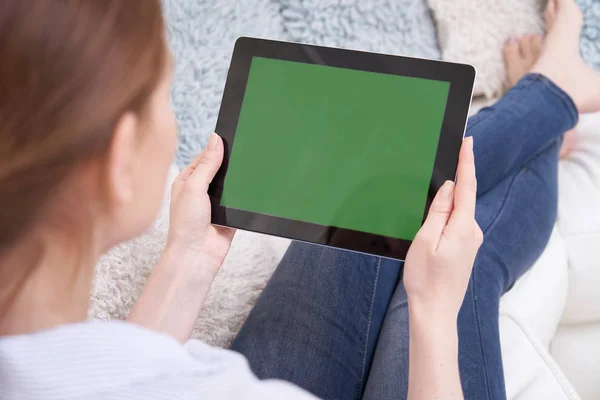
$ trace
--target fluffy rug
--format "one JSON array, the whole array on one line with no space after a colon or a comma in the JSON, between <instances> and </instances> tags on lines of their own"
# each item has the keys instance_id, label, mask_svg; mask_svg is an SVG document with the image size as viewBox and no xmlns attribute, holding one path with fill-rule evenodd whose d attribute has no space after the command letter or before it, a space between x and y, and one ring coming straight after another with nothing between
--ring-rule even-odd
<instances>
[{"instance_id":1,"label":"fluffy rug","mask_svg":"<svg viewBox=\"0 0 600 400\"><path fill-rule=\"evenodd\" d=\"M279 4L271 0L163 0L163 7L168 30L169 45L176 61L176 66L172 94L172 102L179 126L180 136L177 163L180 168L189 163L205 145L209 134L214 130L224 85L235 40L240 36L252 36L276 39L287 39Z\"/></svg>"},{"instance_id":2,"label":"fluffy rug","mask_svg":"<svg viewBox=\"0 0 600 400\"><path fill-rule=\"evenodd\" d=\"M435 28L427 4L422 0L355 0L325 1L303 0L279 0L284 27L291 40L301 42L330 46L438 59L440 55L437 43Z\"/></svg>"},{"instance_id":3,"label":"fluffy rug","mask_svg":"<svg viewBox=\"0 0 600 400\"><path fill-rule=\"evenodd\" d=\"M597 0L576 0L583 12L584 18L584 25L581 37L580 48L584 60L598 71L600 71L600 2Z\"/></svg>"}]
</instances>

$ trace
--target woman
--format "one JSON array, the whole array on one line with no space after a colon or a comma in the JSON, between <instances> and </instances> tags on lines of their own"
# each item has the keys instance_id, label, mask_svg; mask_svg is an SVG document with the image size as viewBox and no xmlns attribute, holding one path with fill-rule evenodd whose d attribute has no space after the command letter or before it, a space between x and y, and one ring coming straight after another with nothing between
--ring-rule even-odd
<instances>
[{"instance_id":1,"label":"woman","mask_svg":"<svg viewBox=\"0 0 600 400\"><path fill-rule=\"evenodd\" d=\"M481 112L469 122L469 137L461 150L457 183L447 182L439 192L403 267L387 260L304 244L293 243L232 347L244 355L259 378L281 378L302 386L306 391L281 381L257 380L242 357L235 353L187 340L211 282L227 254L234 232L211 226L207 188L223 157L223 143L214 133L200 156L178 176L172 187L171 216L168 244L127 322L85 322L95 262L109 248L142 232L152 222L162 198L162 189L174 151L177 131L168 101L172 67L164 41L160 2L68 0L37 0L33 2L2 2L0 15L0 211L0 398L81 398L303 398L322 397L345 398L389 398L406 392L410 399L471 397L500 398L504 394L498 332L498 302L501 294L531 265L546 243L556 212L556 171L560 136L575 125L577 113L600 109L600 79L585 66L575 51L582 18L572 0L553 0L548 9L549 35L533 70L494 107ZM482 237L478 222L487 236L475 261ZM391 298L403 270L403 284ZM478 168L476 185L473 141ZM523 41L516 48L530 49Z\"/></svg>"}]
</instances>

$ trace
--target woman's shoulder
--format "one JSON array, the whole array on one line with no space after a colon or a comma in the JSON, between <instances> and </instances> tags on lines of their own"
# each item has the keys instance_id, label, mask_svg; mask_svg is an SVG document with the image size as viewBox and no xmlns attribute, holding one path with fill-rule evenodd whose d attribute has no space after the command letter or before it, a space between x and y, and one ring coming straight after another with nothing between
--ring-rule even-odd
<instances>
[{"instance_id":1,"label":"woman's shoulder","mask_svg":"<svg viewBox=\"0 0 600 400\"><path fill-rule=\"evenodd\" d=\"M223 394L218 398L229 398L229 394L240 393L239 390L264 394L288 398L307 398L306 394L288 384L277 382L259 381L252 373L244 357L232 351L215 348L196 340L191 340L183 346L169 336L124 322L116 321L89 321L75 324L64 325L32 334L11 336L0 338L0 398L18 398L23 393L29 393L34 398L56 399L69 397L102 398L99 394L118 393L131 395L122 398L159 398L160 393L181 391L192 394L207 390Z\"/></svg>"},{"instance_id":2,"label":"woman's shoulder","mask_svg":"<svg viewBox=\"0 0 600 400\"><path fill-rule=\"evenodd\" d=\"M125 354L139 351L141 349L151 348L153 353L159 353L166 348L170 351L177 349L181 350L179 343L169 336L152 331L139 326L122 321L107 321L92 320L83 322L62 325L32 333L0 337L0 349L5 351L10 348L16 351L43 353L50 351L60 354L60 349L70 349L69 353L74 353L75 348L81 357L95 348L110 352L121 352Z\"/></svg>"}]
</instances>

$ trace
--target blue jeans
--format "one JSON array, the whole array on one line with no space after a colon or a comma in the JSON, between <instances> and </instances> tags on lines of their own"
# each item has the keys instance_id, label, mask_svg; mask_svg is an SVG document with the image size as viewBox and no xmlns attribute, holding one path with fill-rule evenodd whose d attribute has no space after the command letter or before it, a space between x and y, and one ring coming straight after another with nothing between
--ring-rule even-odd
<instances>
[{"instance_id":1,"label":"blue jeans","mask_svg":"<svg viewBox=\"0 0 600 400\"><path fill-rule=\"evenodd\" d=\"M232 345L232 349L244 354L257 377L283 379L294 383L322 398L341 399L400 399L408 397L408 314L406 293L401 282L403 264L396 261L303 243L293 242ZM499 299L537 259L547 244L556 218L558 154L563 133L576 125L578 114L573 102L561 89L541 75L531 74L525 77L494 106L484 109L468 121L467 135L473 136L478 180L478 198L476 218L485 234L484 242L477 257L469 285L458 320L460 374L466 399L502 399L506 398L499 335Z\"/></svg>"}]
</instances>

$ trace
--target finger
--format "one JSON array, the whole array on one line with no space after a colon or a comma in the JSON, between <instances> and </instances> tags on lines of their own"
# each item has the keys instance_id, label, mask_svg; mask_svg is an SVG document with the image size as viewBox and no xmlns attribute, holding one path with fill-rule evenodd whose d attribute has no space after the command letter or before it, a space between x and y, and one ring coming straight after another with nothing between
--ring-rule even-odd
<instances>
[{"instance_id":1,"label":"finger","mask_svg":"<svg viewBox=\"0 0 600 400\"><path fill-rule=\"evenodd\" d=\"M216 133L212 133L209 137L208 143L206 147L196 157L193 161L181 170L177 178L178 180L185 181L194 171L197 167L202 161L203 157L206 157L205 151L207 151L211 144L211 138L213 141L215 136L218 139L220 139Z\"/></svg>"},{"instance_id":2,"label":"finger","mask_svg":"<svg viewBox=\"0 0 600 400\"><path fill-rule=\"evenodd\" d=\"M453 205L454 183L451 181L446 181L438 191L430 207L428 215L419 233L422 236L424 236L434 241L436 248L443 231L447 224L453 209Z\"/></svg>"},{"instance_id":3,"label":"finger","mask_svg":"<svg viewBox=\"0 0 600 400\"><path fill-rule=\"evenodd\" d=\"M457 171L457 181L454 194L454 208L449 220L448 225L448 229L458 229L465 226L466 223L471 224L475 217L477 186L473 148L473 137L468 137L463 142L460 153Z\"/></svg>"},{"instance_id":4,"label":"finger","mask_svg":"<svg viewBox=\"0 0 600 400\"><path fill-rule=\"evenodd\" d=\"M223 155L223 147L222 140L215 132L209 136L208 144L202 151L180 174L178 179L182 181L190 180L192 179L199 184L208 186L221 166Z\"/></svg>"}]
</instances>

